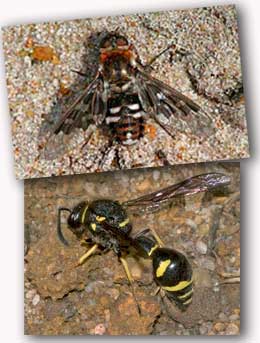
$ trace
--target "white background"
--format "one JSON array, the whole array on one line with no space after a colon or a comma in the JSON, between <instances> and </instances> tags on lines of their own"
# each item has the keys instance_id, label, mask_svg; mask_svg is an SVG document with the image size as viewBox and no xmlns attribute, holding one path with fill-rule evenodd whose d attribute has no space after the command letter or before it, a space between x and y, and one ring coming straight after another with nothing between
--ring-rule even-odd
<instances>
[{"instance_id":1,"label":"white background","mask_svg":"<svg viewBox=\"0 0 260 343\"><path fill-rule=\"evenodd\" d=\"M0 6L0 26L55 20L83 18L94 16L116 15L158 10L180 9L221 4L236 3L239 15L240 41L247 108L247 114L251 147L251 158L243 161L241 166L242 186L242 235L242 274L241 297L242 314L241 337L233 337L232 341L241 341L251 343L260 342L260 291L260 270L259 266L260 238L260 209L259 205L260 191L259 147L260 117L259 105L260 97L260 2L256 0L238 0L234 2L226 1L177 0L173 1L165 0L118 0L96 1L79 0L63 1L51 0L2 0ZM10 122L8 111L7 94L5 84L3 52L0 46L0 111L1 115L0 126L0 192L1 196L0 209L0 336L1 342L28 342L40 341L39 337L23 336L23 181L15 181L11 145ZM100 341L102 337L65 337L56 338L50 337L43 340L73 342L77 340ZM213 341L229 342L229 337L215 337ZM167 338L163 339L186 342L188 338ZM137 338L129 337L121 340L133 340ZM159 341L159 337L152 337L154 341ZM207 341L213 338L206 337L203 341ZM152 339L148 336L145 340ZM202 340L198 337L196 341Z\"/></svg>"}]
</instances>

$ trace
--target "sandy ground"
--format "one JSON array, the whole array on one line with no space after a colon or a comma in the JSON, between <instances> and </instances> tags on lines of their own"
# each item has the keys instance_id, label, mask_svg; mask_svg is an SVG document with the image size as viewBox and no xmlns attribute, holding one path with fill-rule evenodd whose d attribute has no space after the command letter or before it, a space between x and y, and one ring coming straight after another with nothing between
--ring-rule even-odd
<instances>
[{"instance_id":1,"label":"sandy ground","mask_svg":"<svg viewBox=\"0 0 260 343\"><path fill-rule=\"evenodd\" d=\"M249 156L241 71L236 11L234 6L220 6L207 8L89 19L15 26L3 28L3 42L6 65L6 74L15 160L15 174L18 179L47 176L77 174L90 172L163 165L163 160L157 157L162 152L170 164L244 158ZM69 136L62 134L48 138L53 127L68 105L79 93L80 89L91 81L98 67L97 35L101 32L117 29L134 44L144 64L170 44L174 43L176 47L160 57L153 65L152 75L175 88L196 102L212 117L214 130L203 137L188 131L181 132L178 122L173 128L174 138L170 138L151 118L147 123L145 136L135 145L128 147L116 144L106 151L108 138L101 128L97 129L88 144L84 146L90 132L77 129ZM84 71L88 76L83 79L73 72L72 69ZM114 163L117 155L119 163Z\"/></svg>"},{"instance_id":2,"label":"sandy ground","mask_svg":"<svg viewBox=\"0 0 260 343\"><path fill-rule=\"evenodd\" d=\"M87 334L124 335L237 335L240 330L240 287L238 278L240 271L240 198L239 163L211 163L210 164L192 165L130 171L37 179L25 181L25 333L36 335L83 335ZM194 294L192 303L186 312L182 313L171 303L155 294L156 285L153 281L150 260L129 255L127 260L134 278L136 296L141 308L141 316L139 316L122 266L112 251L104 252L100 250L77 269L75 265L85 249L70 231L66 229L66 215L63 219L63 231L70 243L69 247L63 246L57 237L56 228L58 206L72 207L82 200L92 200L102 198L112 198L122 202L149 193L187 178L204 172L221 172L231 177L231 184L228 188L217 192L187 196L179 200L155 213L138 216L131 216L135 233L145 228L155 229L167 246L183 252L191 262L194 272Z\"/></svg>"}]
</instances>

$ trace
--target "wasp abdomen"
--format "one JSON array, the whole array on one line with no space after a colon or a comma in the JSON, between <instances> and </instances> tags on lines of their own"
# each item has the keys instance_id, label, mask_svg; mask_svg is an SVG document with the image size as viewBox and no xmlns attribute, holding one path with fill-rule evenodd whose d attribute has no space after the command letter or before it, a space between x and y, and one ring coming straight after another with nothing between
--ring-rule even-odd
<instances>
[{"instance_id":1,"label":"wasp abdomen","mask_svg":"<svg viewBox=\"0 0 260 343\"><path fill-rule=\"evenodd\" d=\"M143 255L151 258L153 265L153 273L155 282L164 290L168 298L174 301L181 310L185 310L192 300L193 291L192 282L192 268L189 262L185 256L179 252L173 249L159 247L155 240L141 234L134 239L133 242L139 252Z\"/></svg>"},{"instance_id":2,"label":"wasp abdomen","mask_svg":"<svg viewBox=\"0 0 260 343\"><path fill-rule=\"evenodd\" d=\"M185 256L176 250L164 248L157 248L152 255L153 259L153 266L154 278L157 283L166 293L169 298L175 301L178 306L184 309L191 303L192 299L193 290L192 285L192 268L189 262Z\"/></svg>"}]
</instances>

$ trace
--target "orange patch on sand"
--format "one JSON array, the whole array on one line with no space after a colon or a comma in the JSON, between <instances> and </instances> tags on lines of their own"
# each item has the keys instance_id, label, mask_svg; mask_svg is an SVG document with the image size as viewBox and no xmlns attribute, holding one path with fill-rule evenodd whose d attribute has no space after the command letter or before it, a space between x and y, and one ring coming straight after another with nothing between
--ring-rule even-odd
<instances>
[{"instance_id":1,"label":"orange patch on sand","mask_svg":"<svg viewBox=\"0 0 260 343\"><path fill-rule=\"evenodd\" d=\"M50 61L55 64L58 64L60 61L58 57L53 48L52 48L48 46L36 46L33 48L32 57L33 59L37 61Z\"/></svg>"},{"instance_id":2,"label":"orange patch on sand","mask_svg":"<svg viewBox=\"0 0 260 343\"><path fill-rule=\"evenodd\" d=\"M145 127L145 134L147 134L151 140L155 139L156 137L156 129L153 125L149 124L146 124Z\"/></svg>"}]
</instances>

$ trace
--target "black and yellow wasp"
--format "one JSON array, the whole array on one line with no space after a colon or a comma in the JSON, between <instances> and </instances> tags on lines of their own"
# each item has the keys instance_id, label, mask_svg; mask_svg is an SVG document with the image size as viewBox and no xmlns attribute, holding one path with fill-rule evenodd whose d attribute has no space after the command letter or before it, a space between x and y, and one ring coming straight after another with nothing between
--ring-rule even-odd
<instances>
[{"instance_id":1,"label":"black and yellow wasp","mask_svg":"<svg viewBox=\"0 0 260 343\"><path fill-rule=\"evenodd\" d=\"M133 284L133 279L124 256L127 252L129 247L134 247L137 254L145 256L152 259L153 266L154 280L170 299L174 301L180 308L185 309L191 301L193 292L192 287L192 269L190 264L186 257L181 253L171 248L164 247L162 241L154 230L141 230L134 236L131 235L132 225L127 212L141 214L143 208L147 212L152 212L158 210L163 203L170 202L174 198L183 195L190 195L215 189L219 187L227 186L230 182L230 178L224 174L218 173L208 173L195 176L178 183L132 200L120 203L118 201L107 199L101 199L89 202L87 201L80 203L72 209L63 207L58 209L58 214L57 233L60 240L63 244L68 245L61 228L61 215L63 211L68 211L69 215L67 219L68 229L79 239L89 243L93 243L92 247L80 258L78 265L82 264L90 255L94 253L99 246L105 249L109 249L113 250L123 264L126 274L131 285Z\"/></svg>"}]
</instances>

